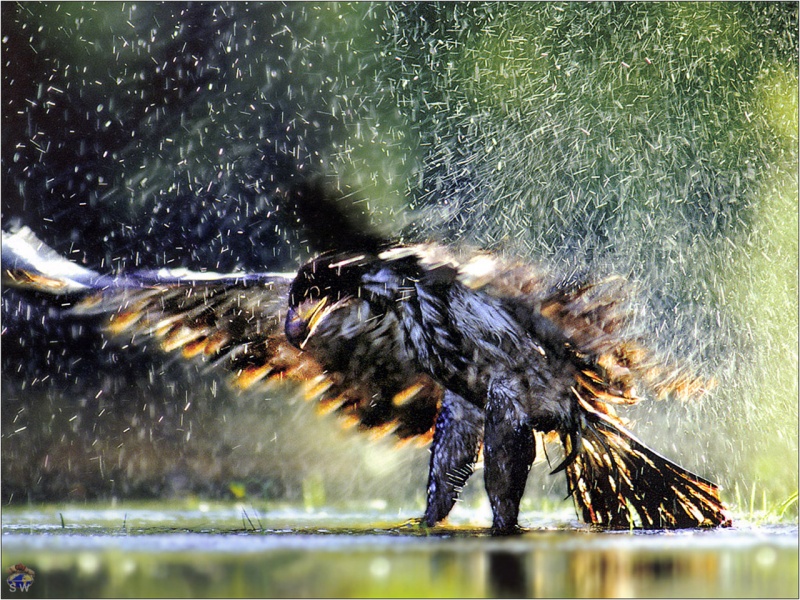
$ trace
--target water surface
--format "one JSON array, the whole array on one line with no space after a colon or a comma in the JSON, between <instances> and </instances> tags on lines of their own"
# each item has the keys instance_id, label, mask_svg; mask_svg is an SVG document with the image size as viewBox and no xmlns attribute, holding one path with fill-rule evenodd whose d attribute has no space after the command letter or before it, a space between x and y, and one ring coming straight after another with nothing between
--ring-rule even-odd
<instances>
[{"instance_id":1,"label":"water surface","mask_svg":"<svg viewBox=\"0 0 800 600\"><path fill-rule=\"evenodd\" d=\"M3 512L3 568L22 562L37 572L28 597L516 597L796 597L798 593L798 532L796 524L751 525L740 520L733 529L668 532L598 532L579 525L568 512L526 513L522 520L530 528L521 536L494 539L486 534L485 515L458 510L452 525L427 531L403 522L412 516L368 507L357 510L309 511L288 507L257 508L246 504L209 504L195 502L189 507L163 509L155 505L6 508ZM11 595L4 585L4 598Z\"/></svg>"}]
</instances>

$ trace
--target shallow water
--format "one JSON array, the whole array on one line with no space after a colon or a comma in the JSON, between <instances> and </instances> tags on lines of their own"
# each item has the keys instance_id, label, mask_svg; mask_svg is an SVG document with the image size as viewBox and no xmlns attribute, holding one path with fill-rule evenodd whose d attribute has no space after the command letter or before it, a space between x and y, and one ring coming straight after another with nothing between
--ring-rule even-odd
<instances>
[{"instance_id":1,"label":"shallow water","mask_svg":"<svg viewBox=\"0 0 800 600\"><path fill-rule=\"evenodd\" d=\"M210 504L195 502L189 508L163 510L154 506L5 508L2 527L3 569L20 562L37 571L27 597L510 597L533 596L556 597L796 597L798 592L798 530L796 524L754 525L743 523L726 530L644 533L592 531L577 524L569 513L525 513L523 520L529 528L522 536L495 539L486 534L485 516L458 510L452 526L425 531L403 522L413 516L374 509L307 512L290 507L257 508L247 504ZM7 585L3 597L11 596Z\"/></svg>"}]
</instances>

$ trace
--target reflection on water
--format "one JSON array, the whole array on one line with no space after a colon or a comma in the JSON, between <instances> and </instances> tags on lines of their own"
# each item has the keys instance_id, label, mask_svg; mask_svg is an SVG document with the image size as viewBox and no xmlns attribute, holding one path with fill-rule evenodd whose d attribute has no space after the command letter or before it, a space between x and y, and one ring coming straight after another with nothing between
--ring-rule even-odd
<instances>
[{"instance_id":1,"label":"reflection on water","mask_svg":"<svg viewBox=\"0 0 800 600\"><path fill-rule=\"evenodd\" d=\"M61 513L12 510L3 512L3 569L21 561L37 572L29 597L563 597L767 597L798 596L798 531L795 524L721 530L662 533L601 533L549 525L517 537L491 538L482 530L463 526L427 531L393 526L398 520L391 515L307 515L302 512L252 515L244 528L237 511L66 511ZM313 520L327 522L324 529L296 528ZM202 514L215 516L200 523Z\"/></svg>"},{"instance_id":2,"label":"reflection on water","mask_svg":"<svg viewBox=\"0 0 800 600\"><path fill-rule=\"evenodd\" d=\"M519 598L529 595L529 588L524 554L505 551L491 551L486 553L488 582L488 596L503 598Z\"/></svg>"}]
</instances>

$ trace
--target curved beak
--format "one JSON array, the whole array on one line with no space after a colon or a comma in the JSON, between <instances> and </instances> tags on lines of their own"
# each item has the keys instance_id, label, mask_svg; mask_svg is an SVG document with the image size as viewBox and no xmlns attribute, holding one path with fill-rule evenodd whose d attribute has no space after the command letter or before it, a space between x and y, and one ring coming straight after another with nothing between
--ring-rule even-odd
<instances>
[{"instance_id":1,"label":"curved beak","mask_svg":"<svg viewBox=\"0 0 800 600\"><path fill-rule=\"evenodd\" d=\"M323 298L319 300L308 300L295 307L290 307L287 313L285 323L285 333L288 341L297 348L303 349L311 335L325 313L324 309L327 303L327 299Z\"/></svg>"}]
</instances>

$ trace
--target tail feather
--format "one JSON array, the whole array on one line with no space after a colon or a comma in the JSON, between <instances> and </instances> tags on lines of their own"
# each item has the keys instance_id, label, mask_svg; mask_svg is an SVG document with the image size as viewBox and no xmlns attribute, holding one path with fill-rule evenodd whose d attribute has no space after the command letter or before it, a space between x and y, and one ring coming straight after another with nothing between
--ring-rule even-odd
<instances>
[{"instance_id":1,"label":"tail feather","mask_svg":"<svg viewBox=\"0 0 800 600\"><path fill-rule=\"evenodd\" d=\"M585 418L581 433L563 437L566 453L573 454L574 444L580 444L574 460L566 466L568 484L579 511L586 522L612 528L670 529L730 525L730 517L719 497L719 491L716 485L686 470L647 447L613 418L595 410L588 403L578 398Z\"/></svg>"}]
</instances>

